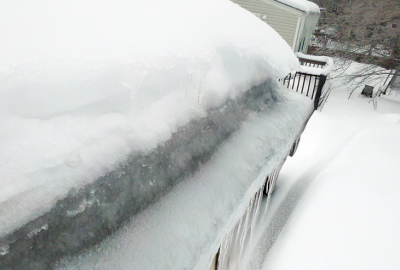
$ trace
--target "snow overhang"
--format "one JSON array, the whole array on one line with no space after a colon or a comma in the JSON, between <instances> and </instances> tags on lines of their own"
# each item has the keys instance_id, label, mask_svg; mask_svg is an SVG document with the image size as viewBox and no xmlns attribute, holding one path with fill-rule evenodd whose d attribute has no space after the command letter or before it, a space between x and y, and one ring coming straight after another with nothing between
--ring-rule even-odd
<instances>
[{"instance_id":1,"label":"snow overhang","mask_svg":"<svg viewBox=\"0 0 400 270\"><path fill-rule=\"evenodd\" d=\"M272 2L275 2L280 4L281 5L285 6L290 9L296 11L296 13L315 14L320 14L320 10L319 6L314 3L311 2L306 0L272 0Z\"/></svg>"},{"instance_id":2,"label":"snow overhang","mask_svg":"<svg viewBox=\"0 0 400 270\"><path fill-rule=\"evenodd\" d=\"M321 68L312 67L308 66L304 66L302 65L300 69L300 72L319 76L319 75L328 76L330 72L331 72L334 65L333 59L329 57L325 56L321 56L307 55L300 52L296 52L295 55L299 58L303 58L303 59L321 62L327 63Z\"/></svg>"}]
</instances>

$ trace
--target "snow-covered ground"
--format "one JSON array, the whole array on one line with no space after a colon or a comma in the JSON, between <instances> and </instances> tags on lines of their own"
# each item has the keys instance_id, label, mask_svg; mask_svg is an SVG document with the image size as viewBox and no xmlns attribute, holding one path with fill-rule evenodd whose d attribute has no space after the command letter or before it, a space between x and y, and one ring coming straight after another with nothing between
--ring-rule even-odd
<instances>
[{"instance_id":1,"label":"snow-covered ground","mask_svg":"<svg viewBox=\"0 0 400 270\"><path fill-rule=\"evenodd\" d=\"M388 97L377 98L377 111L373 106L369 99L360 95L361 89L357 89L349 100L349 88L342 85L339 80L333 83L333 90L322 112L315 112L302 136L299 148L294 157L287 160L282 169L270 207L270 224L266 224L267 228L275 226L281 233L269 250L263 269L281 270L286 269L399 269L400 261L400 210L400 166L400 97L394 92Z\"/></svg>"},{"instance_id":2,"label":"snow-covered ground","mask_svg":"<svg viewBox=\"0 0 400 270\"><path fill-rule=\"evenodd\" d=\"M343 51L368 55L370 52L370 46L366 45L362 46L345 44L333 40L329 38L324 39L323 37L317 37L313 36L311 41L311 45L317 47L330 49L339 51ZM381 57L383 56L386 57L391 55L391 51L387 49L383 46L379 44L371 50L371 54L374 56ZM336 31L335 29L331 29L331 30Z\"/></svg>"}]
</instances>

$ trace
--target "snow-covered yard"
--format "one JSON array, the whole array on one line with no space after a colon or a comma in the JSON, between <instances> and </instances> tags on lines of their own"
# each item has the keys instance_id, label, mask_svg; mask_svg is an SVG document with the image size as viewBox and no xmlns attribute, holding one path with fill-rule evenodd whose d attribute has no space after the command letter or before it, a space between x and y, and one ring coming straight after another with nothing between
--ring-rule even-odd
<instances>
[{"instance_id":1,"label":"snow-covered yard","mask_svg":"<svg viewBox=\"0 0 400 270\"><path fill-rule=\"evenodd\" d=\"M362 90L358 89L349 100L349 89L336 80L333 84L333 90L329 99L322 112L315 112L302 136L301 143L295 156L287 160L282 169L270 207L271 214L270 221L275 220L282 231L270 249L263 268L276 270L289 269L399 269L400 259L398 255L400 251L400 172L399 168L400 158L400 100L394 91L389 97L383 96L377 99L377 111L367 98L359 95Z\"/></svg>"}]
</instances>

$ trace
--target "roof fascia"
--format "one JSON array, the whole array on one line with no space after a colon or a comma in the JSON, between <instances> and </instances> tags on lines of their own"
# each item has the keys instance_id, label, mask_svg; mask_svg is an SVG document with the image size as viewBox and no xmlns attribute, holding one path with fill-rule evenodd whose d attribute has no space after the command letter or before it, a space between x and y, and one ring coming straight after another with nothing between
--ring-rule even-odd
<instances>
[{"instance_id":1,"label":"roof fascia","mask_svg":"<svg viewBox=\"0 0 400 270\"><path fill-rule=\"evenodd\" d=\"M299 16L307 14L306 12L302 10L289 5L276 0L260 0L260 1L274 6L278 8L280 8L288 12L296 15Z\"/></svg>"}]
</instances>

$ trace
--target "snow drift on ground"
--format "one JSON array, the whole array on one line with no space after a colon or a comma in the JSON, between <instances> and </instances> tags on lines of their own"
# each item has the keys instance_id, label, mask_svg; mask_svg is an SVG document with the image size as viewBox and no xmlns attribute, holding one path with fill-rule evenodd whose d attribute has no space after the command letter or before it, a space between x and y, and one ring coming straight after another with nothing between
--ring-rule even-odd
<instances>
[{"instance_id":1,"label":"snow drift on ground","mask_svg":"<svg viewBox=\"0 0 400 270\"><path fill-rule=\"evenodd\" d=\"M398 269L400 264L399 254L400 250L400 214L399 210L400 178L399 174L400 132L400 100L393 91L388 98L384 96L377 98L377 110L375 110L370 99L360 95L361 87L348 99L350 89L340 84L341 80L335 82L330 98L322 111L314 113L302 137L299 148L294 158L288 160L283 167L271 205L276 210L272 215L282 227L287 222L268 254L263 269L283 270L288 269ZM351 71L361 65L353 63ZM280 205L287 205L285 210ZM289 211L289 216L284 211Z\"/></svg>"},{"instance_id":2,"label":"snow drift on ground","mask_svg":"<svg viewBox=\"0 0 400 270\"><path fill-rule=\"evenodd\" d=\"M163 1L159 0L141 1L99 1L81 0L58 1L42 0L33 2L19 0L0 3L0 135L0 235L45 211L59 198L63 197L71 187L81 187L112 169L130 153L136 150L147 151L155 147L159 142L167 140L176 129L194 118L201 117L207 109L217 106L270 78L281 78L299 67L298 61L285 41L267 25L248 12L227 0L185 1L181 0ZM10 205L9 200L18 202L21 197L28 198L24 203Z\"/></svg>"}]
</instances>

